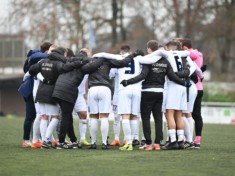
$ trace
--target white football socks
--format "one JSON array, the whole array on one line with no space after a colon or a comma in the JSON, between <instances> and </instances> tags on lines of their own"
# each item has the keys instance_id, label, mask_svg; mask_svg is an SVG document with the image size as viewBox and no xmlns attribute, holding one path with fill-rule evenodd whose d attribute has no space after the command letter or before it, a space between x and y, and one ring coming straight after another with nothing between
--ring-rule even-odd
<instances>
[{"instance_id":1,"label":"white football socks","mask_svg":"<svg viewBox=\"0 0 235 176\"><path fill-rule=\"evenodd\" d=\"M106 118L100 118L101 123L101 127L102 141L103 144L107 145L107 140L109 128L109 124L108 117L104 117Z\"/></svg>"},{"instance_id":2,"label":"white football socks","mask_svg":"<svg viewBox=\"0 0 235 176\"><path fill-rule=\"evenodd\" d=\"M118 140L119 142L120 130L120 115L116 114L115 113L114 118L113 128L114 132L115 140Z\"/></svg>"},{"instance_id":3,"label":"white football socks","mask_svg":"<svg viewBox=\"0 0 235 176\"><path fill-rule=\"evenodd\" d=\"M56 128L59 122L59 119L54 117L55 118L52 118L47 128L45 137L45 141L48 142L52 139L52 135Z\"/></svg>"},{"instance_id":4,"label":"white football socks","mask_svg":"<svg viewBox=\"0 0 235 176\"><path fill-rule=\"evenodd\" d=\"M177 130L178 141L181 142L179 141L184 141L184 130L180 129L182 130Z\"/></svg>"},{"instance_id":5,"label":"white football socks","mask_svg":"<svg viewBox=\"0 0 235 176\"><path fill-rule=\"evenodd\" d=\"M123 131L125 139L127 143L128 144L132 144L131 134L130 121L129 119L123 119L122 122Z\"/></svg>"},{"instance_id":6,"label":"white football socks","mask_svg":"<svg viewBox=\"0 0 235 176\"><path fill-rule=\"evenodd\" d=\"M48 116L44 115L41 116L40 130L42 141L46 140L45 139L47 129L48 123Z\"/></svg>"},{"instance_id":7,"label":"white football socks","mask_svg":"<svg viewBox=\"0 0 235 176\"><path fill-rule=\"evenodd\" d=\"M168 135L170 139L170 141L171 143L176 141L176 130L174 129L169 129L168 131Z\"/></svg>"},{"instance_id":8,"label":"white football socks","mask_svg":"<svg viewBox=\"0 0 235 176\"><path fill-rule=\"evenodd\" d=\"M134 141L132 140L137 139L138 141L138 137L136 138L135 138L137 134L138 136L138 131L137 133L138 127L138 120L136 119L134 120L130 120L131 135L131 140Z\"/></svg>"},{"instance_id":9,"label":"white football socks","mask_svg":"<svg viewBox=\"0 0 235 176\"><path fill-rule=\"evenodd\" d=\"M194 119L191 117L187 118L187 119L189 123L190 129L190 133L192 141L193 141L194 127Z\"/></svg>"},{"instance_id":10,"label":"white football socks","mask_svg":"<svg viewBox=\"0 0 235 176\"><path fill-rule=\"evenodd\" d=\"M190 134L191 132L190 125L186 117L183 117L184 127L184 132L186 140L186 141L191 142L192 142L192 139L190 139L191 135Z\"/></svg>"},{"instance_id":11,"label":"white football socks","mask_svg":"<svg viewBox=\"0 0 235 176\"><path fill-rule=\"evenodd\" d=\"M81 142L83 140L85 140L86 133L87 127L87 119L79 119L79 126L80 138Z\"/></svg>"},{"instance_id":12,"label":"white football socks","mask_svg":"<svg viewBox=\"0 0 235 176\"><path fill-rule=\"evenodd\" d=\"M33 141L32 142L34 143L38 141L39 141L40 137L40 124L41 118L39 114L37 114L33 124Z\"/></svg>"},{"instance_id":13,"label":"white football socks","mask_svg":"<svg viewBox=\"0 0 235 176\"><path fill-rule=\"evenodd\" d=\"M92 144L96 143L96 136L98 129L98 119L92 118L90 118L90 128L91 142Z\"/></svg>"}]
</instances>

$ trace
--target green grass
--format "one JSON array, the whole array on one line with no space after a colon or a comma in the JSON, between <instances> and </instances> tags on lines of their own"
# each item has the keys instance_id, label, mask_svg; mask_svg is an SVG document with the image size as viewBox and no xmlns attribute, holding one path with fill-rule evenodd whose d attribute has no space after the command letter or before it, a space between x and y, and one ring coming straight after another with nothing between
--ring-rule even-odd
<instances>
[{"instance_id":1,"label":"green grass","mask_svg":"<svg viewBox=\"0 0 235 176\"><path fill-rule=\"evenodd\" d=\"M144 176L149 175L162 176L166 175L175 176L181 176L185 175L190 176L206 176L210 175L215 176L230 176L235 175L234 167L235 165L235 126L229 125L204 125L202 148L199 150L167 151L154 151L148 152L135 150L130 152L125 152L117 150L117 148L108 151L83 149L71 150L41 150L23 149L20 147L22 135L22 129L23 119L19 118L14 118L10 119L4 118L0 118L0 175L20 175L24 176L29 175L38 175L42 176L47 175L64 175L62 176L69 175L84 176L89 175L98 176L100 175L105 176L109 175L114 176L139 175ZM110 126L110 133L112 129L112 126Z\"/></svg>"}]
</instances>

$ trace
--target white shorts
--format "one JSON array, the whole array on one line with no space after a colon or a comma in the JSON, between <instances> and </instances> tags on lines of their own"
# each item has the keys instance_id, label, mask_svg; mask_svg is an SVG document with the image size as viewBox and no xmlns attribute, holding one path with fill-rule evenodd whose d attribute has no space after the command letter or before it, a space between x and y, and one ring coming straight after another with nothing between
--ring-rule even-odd
<instances>
[{"instance_id":1,"label":"white shorts","mask_svg":"<svg viewBox=\"0 0 235 176\"><path fill-rule=\"evenodd\" d=\"M140 106L141 94L141 90L121 89L123 90L120 90L118 96L119 94L118 105L118 114L128 114L139 115L140 111Z\"/></svg>"},{"instance_id":2,"label":"white shorts","mask_svg":"<svg viewBox=\"0 0 235 176\"><path fill-rule=\"evenodd\" d=\"M38 101L36 104L35 102L35 106L36 114L41 114L40 111L40 106Z\"/></svg>"},{"instance_id":3,"label":"white shorts","mask_svg":"<svg viewBox=\"0 0 235 176\"><path fill-rule=\"evenodd\" d=\"M167 93L167 89L164 89L163 92L163 97L162 108L162 112L165 113L166 111L166 101Z\"/></svg>"},{"instance_id":4,"label":"white shorts","mask_svg":"<svg viewBox=\"0 0 235 176\"><path fill-rule=\"evenodd\" d=\"M87 109L87 104L85 98L84 99L84 94L78 94L78 96L75 103L74 110L76 112L87 111L88 107Z\"/></svg>"},{"instance_id":5,"label":"white shorts","mask_svg":"<svg viewBox=\"0 0 235 176\"><path fill-rule=\"evenodd\" d=\"M167 83L167 79L164 84L163 97L162 108L162 112L165 113L166 111L166 99L167 95L166 97L167 93L167 89L168 91L167 86L168 88Z\"/></svg>"},{"instance_id":6,"label":"white shorts","mask_svg":"<svg viewBox=\"0 0 235 176\"><path fill-rule=\"evenodd\" d=\"M39 103L40 113L41 115L45 114L49 116L58 116L60 114L60 110L59 105L55 105L44 103Z\"/></svg>"},{"instance_id":7,"label":"white shorts","mask_svg":"<svg viewBox=\"0 0 235 176\"><path fill-rule=\"evenodd\" d=\"M185 111L182 112L184 113L191 113L193 110L195 100L197 96L197 89L195 83L194 83L191 81L192 84L189 89L189 102L187 102L187 110Z\"/></svg>"},{"instance_id":8,"label":"white shorts","mask_svg":"<svg viewBox=\"0 0 235 176\"><path fill-rule=\"evenodd\" d=\"M186 87L182 86L171 81L169 81L168 84L166 96L166 100L165 105L166 105L166 109L181 110L187 110L187 102Z\"/></svg>"},{"instance_id":9,"label":"white shorts","mask_svg":"<svg viewBox=\"0 0 235 176\"><path fill-rule=\"evenodd\" d=\"M104 86L94 86L96 87L91 87L88 92L88 101L89 113L91 114L106 113L110 113L111 109L111 91L108 87Z\"/></svg>"}]
</instances>

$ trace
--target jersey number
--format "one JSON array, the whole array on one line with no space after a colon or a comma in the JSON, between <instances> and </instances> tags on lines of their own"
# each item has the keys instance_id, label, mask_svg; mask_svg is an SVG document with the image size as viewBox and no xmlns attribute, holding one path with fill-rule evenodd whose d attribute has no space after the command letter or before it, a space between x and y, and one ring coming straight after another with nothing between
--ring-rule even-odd
<instances>
[{"instance_id":1,"label":"jersey number","mask_svg":"<svg viewBox=\"0 0 235 176\"><path fill-rule=\"evenodd\" d=\"M177 68L178 71L182 71L183 69L182 63L181 63L179 59L181 59L177 56L174 56L176 62Z\"/></svg>"},{"instance_id":2,"label":"jersey number","mask_svg":"<svg viewBox=\"0 0 235 176\"><path fill-rule=\"evenodd\" d=\"M131 61L128 66L129 66L129 68L125 70L125 74L134 74L135 72L135 68L134 61Z\"/></svg>"}]
</instances>

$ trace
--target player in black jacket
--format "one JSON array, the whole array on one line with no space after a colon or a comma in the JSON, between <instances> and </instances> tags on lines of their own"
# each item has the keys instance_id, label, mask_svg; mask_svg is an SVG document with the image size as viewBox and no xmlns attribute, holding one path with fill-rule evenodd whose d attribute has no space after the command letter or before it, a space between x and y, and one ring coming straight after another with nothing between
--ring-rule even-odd
<instances>
[{"instance_id":1,"label":"player in black jacket","mask_svg":"<svg viewBox=\"0 0 235 176\"><path fill-rule=\"evenodd\" d=\"M163 93L165 81L166 76L171 80L181 85L190 86L188 82L178 77L174 72L168 60L164 58L162 58L154 64L148 65L143 65L142 73L134 78L128 80L124 80L120 83L125 86L136 83L143 80L142 84L141 105L141 115L143 127L143 132L146 140L146 144L139 149L152 150L160 150L160 142L163 138L162 125L162 113ZM152 145L151 134L150 117L152 111L155 123L155 138L154 145ZM152 40L147 43L148 54L158 49L158 44L156 40Z\"/></svg>"},{"instance_id":2,"label":"player in black jacket","mask_svg":"<svg viewBox=\"0 0 235 176\"><path fill-rule=\"evenodd\" d=\"M61 74L58 78L56 82L52 97L53 97L56 101L60 105L62 113L62 120L60 126L59 140L59 144L58 149L65 148L72 148L70 147L76 148L80 147L77 141L73 128L73 121L72 114L77 97L78 93L78 91L77 87L79 86L83 79L85 74L88 74L93 72L97 70L97 68L103 64L104 59L100 58L92 58L89 63L85 65L78 69L75 69L69 72ZM80 53L75 57L70 59L69 62L73 62L85 57L82 53ZM66 134L67 132L73 145L66 145L65 141Z\"/></svg>"}]
</instances>

